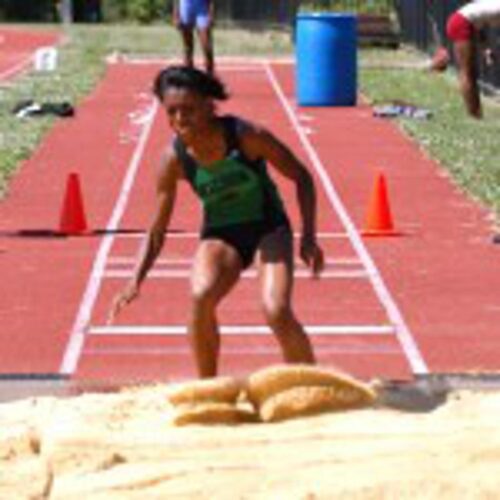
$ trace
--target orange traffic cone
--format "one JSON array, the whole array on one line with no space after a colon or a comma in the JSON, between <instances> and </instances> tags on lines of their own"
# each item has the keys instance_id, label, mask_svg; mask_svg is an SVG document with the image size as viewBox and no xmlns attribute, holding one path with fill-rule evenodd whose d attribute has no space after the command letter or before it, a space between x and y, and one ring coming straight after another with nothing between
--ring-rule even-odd
<instances>
[{"instance_id":1,"label":"orange traffic cone","mask_svg":"<svg viewBox=\"0 0 500 500\"><path fill-rule=\"evenodd\" d=\"M382 173L377 173L366 216L365 227L361 234L364 236L394 236L401 233L395 231L392 218L389 202L388 192L385 177Z\"/></svg>"},{"instance_id":2,"label":"orange traffic cone","mask_svg":"<svg viewBox=\"0 0 500 500\"><path fill-rule=\"evenodd\" d=\"M77 235L83 233L87 230L87 225L80 183L78 174L74 173L70 173L67 180L66 190L61 213L60 220L59 231L64 234L71 235Z\"/></svg>"}]
</instances>

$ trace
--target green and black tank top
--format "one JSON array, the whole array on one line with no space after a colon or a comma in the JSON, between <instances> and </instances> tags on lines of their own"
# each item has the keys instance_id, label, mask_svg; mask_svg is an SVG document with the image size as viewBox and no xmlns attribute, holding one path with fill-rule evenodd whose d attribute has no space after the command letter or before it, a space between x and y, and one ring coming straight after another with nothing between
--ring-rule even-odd
<instances>
[{"instance_id":1,"label":"green and black tank top","mask_svg":"<svg viewBox=\"0 0 500 500\"><path fill-rule=\"evenodd\" d=\"M251 222L265 221L278 223L287 220L283 204L276 187L268 173L266 163L263 159L249 160L239 146L239 133L245 125L243 121L233 116L221 116L220 119L224 129L226 145L226 153L224 158L205 167L200 165L196 161L187 151L186 147L179 137L174 138L174 149L183 169L186 178L202 203L204 218L204 229L228 226Z\"/></svg>"}]
</instances>

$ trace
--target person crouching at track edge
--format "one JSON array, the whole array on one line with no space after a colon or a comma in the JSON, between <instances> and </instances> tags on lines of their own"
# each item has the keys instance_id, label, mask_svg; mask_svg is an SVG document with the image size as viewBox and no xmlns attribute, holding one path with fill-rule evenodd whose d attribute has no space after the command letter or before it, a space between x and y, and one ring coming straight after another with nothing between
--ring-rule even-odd
<instances>
[{"instance_id":1,"label":"person crouching at track edge","mask_svg":"<svg viewBox=\"0 0 500 500\"><path fill-rule=\"evenodd\" d=\"M261 291L262 308L266 321L280 345L285 361L291 363L314 363L315 359L310 341L292 309L292 291L294 275L293 236L290 223L277 189L267 171L267 162L295 185L303 230L300 241L300 257L311 270L312 276L318 276L324 267L323 253L316 240L316 192L311 174L289 149L268 130L234 116L218 115L215 104L228 98L224 84L214 76L191 67L173 66L159 72L154 83L154 91L166 112L175 137L163 156L157 184L157 209L140 253L133 277L123 291L115 297L110 316L111 322L122 308L138 296L141 284L161 251L174 207L179 180L187 180L202 203L204 218L198 247L194 257L191 282L191 300L188 332L200 378L217 376L220 339L216 312L219 304L235 286L244 270L256 261Z\"/></svg>"},{"instance_id":2,"label":"person crouching at track edge","mask_svg":"<svg viewBox=\"0 0 500 500\"><path fill-rule=\"evenodd\" d=\"M486 28L500 27L500 0L475 0L466 3L449 16L446 27L447 38L452 42L459 81L459 87L468 115L473 118L479 119L483 117L479 83L479 71L478 66L480 57L484 60L484 64L491 67L495 64L494 51L488 46L485 32ZM448 65L450 57L447 51L441 48L433 57L431 69L437 71L443 71Z\"/></svg>"}]
</instances>

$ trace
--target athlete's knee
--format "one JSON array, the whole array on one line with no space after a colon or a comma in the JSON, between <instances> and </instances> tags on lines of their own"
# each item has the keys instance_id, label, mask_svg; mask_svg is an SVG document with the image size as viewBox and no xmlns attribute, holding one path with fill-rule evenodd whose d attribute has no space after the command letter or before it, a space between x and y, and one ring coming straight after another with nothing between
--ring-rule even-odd
<instances>
[{"instance_id":1,"label":"athlete's knee","mask_svg":"<svg viewBox=\"0 0 500 500\"><path fill-rule=\"evenodd\" d=\"M264 316L268 325L275 330L281 331L287 327L293 319L293 315L290 306L286 300L274 299L268 299L263 301L262 307Z\"/></svg>"},{"instance_id":2,"label":"athlete's knee","mask_svg":"<svg viewBox=\"0 0 500 500\"><path fill-rule=\"evenodd\" d=\"M213 308L217 303L217 292L215 284L208 280L197 280L191 284L191 300L194 307L199 308Z\"/></svg>"}]
</instances>

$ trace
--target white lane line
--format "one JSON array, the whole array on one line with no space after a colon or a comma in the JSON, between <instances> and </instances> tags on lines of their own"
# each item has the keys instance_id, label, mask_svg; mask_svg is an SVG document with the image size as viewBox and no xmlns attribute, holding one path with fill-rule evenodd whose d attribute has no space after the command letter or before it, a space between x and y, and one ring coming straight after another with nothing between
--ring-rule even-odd
<instances>
[{"instance_id":1,"label":"white lane line","mask_svg":"<svg viewBox=\"0 0 500 500\"><path fill-rule=\"evenodd\" d=\"M143 325L139 326L129 325L109 325L107 326L94 326L88 329L88 335L107 335L112 336L116 335L159 336L165 335L172 336L183 336L187 334L187 327L184 325ZM305 325L304 327L307 333L311 335L392 335L395 333L394 327L390 325ZM268 335L273 333L269 327L261 325L222 325L219 332L223 335L236 335L241 336L252 335Z\"/></svg>"},{"instance_id":2,"label":"white lane line","mask_svg":"<svg viewBox=\"0 0 500 500\"><path fill-rule=\"evenodd\" d=\"M155 264L159 266L187 266L192 264L193 260L192 258L174 257L165 257L156 259ZM360 261L357 257L334 258L325 258L326 266L344 266L359 265ZM138 257L134 256L110 256L108 260L108 264L117 266L124 265L134 265ZM305 267L301 260L297 259L295 263L298 266Z\"/></svg>"},{"instance_id":3,"label":"white lane line","mask_svg":"<svg viewBox=\"0 0 500 500\"><path fill-rule=\"evenodd\" d=\"M141 134L126 172L115 207L107 224L105 234L101 242L75 321L73 325L59 370L63 374L72 374L76 370L85 339L85 331L90 321L92 310L98 295L104 270L106 266L106 262L112 246L114 237L113 233L117 230L126 207L130 192L132 188L158 109L158 104L154 100L150 113L149 121L145 122Z\"/></svg>"},{"instance_id":4,"label":"white lane line","mask_svg":"<svg viewBox=\"0 0 500 500\"><path fill-rule=\"evenodd\" d=\"M199 239L199 233L195 232L185 231L187 232L180 231L178 232L167 233L166 238L169 239ZM322 239L341 239L348 238L348 234L341 232L317 232L317 238ZM141 231L140 232L120 233L118 232L115 236L115 238L120 239L141 239L145 237L145 232ZM295 231L294 235L294 239L298 239L301 237L301 233Z\"/></svg>"},{"instance_id":5,"label":"white lane line","mask_svg":"<svg viewBox=\"0 0 500 500\"><path fill-rule=\"evenodd\" d=\"M141 348L142 347L102 347L86 348L83 354L90 355L107 356L111 355L118 356L165 356L171 354L192 356L192 351L189 346L178 346ZM371 354L394 355L400 355L400 347L379 345L371 343L364 346L341 346L333 344L325 345L317 345L313 347L316 354L333 354L337 353L342 354ZM281 352L278 347L266 346L247 345L238 347L228 346L224 346L224 355L261 355L265 354L281 356Z\"/></svg>"},{"instance_id":6,"label":"white lane line","mask_svg":"<svg viewBox=\"0 0 500 500\"><path fill-rule=\"evenodd\" d=\"M335 214L339 217L356 251L367 270L376 294L387 312L389 319L396 329L396 334L414 374L427 374L429 370L417 345L403 317L382 278L373 260L368 252L336 191L328 174L316 151L307 136L303 131L300 123L291 105L288 101L270 65L266 63L265 68L271 85L279 99L289 119L296 131L302 145L309 157L321 181Z\"/></svg>"},{"instance_id":7,"label":"white lane line","mask_svg":"<svg viewBox=\"0 0 500 500\"><path fill-rule=\"evenodd\" d=\"M13 66L4 71L0 73L0 80L6 80L11 77L21 72L27 68L31 64L34 56L30 55Z\"/></svg>"},{"instance_id":8,"label":"white lane line","mask_svg":"<svg viewBox=\"0 0 500 500\"><path fill-rule=\"evenodd\" d=\"M190 277L191 273L190 269L173 269L163 270L153 269L148 274L148 279L186 279ZM318 279L339 278L344 278L348 279L357 278L367 278L368 274L366 270L346 270L344 271L324 270ZM103 277L115 279L124 279L131 278L134 274L133 270L116 269L114 270L108 270L103 272ZM295 278L304 279L313 279L310 269L296 269L294 273ZM240 274L242 279L254 279L258 277L258 271L251 269Z\"/></svg>"}]
</instances>

